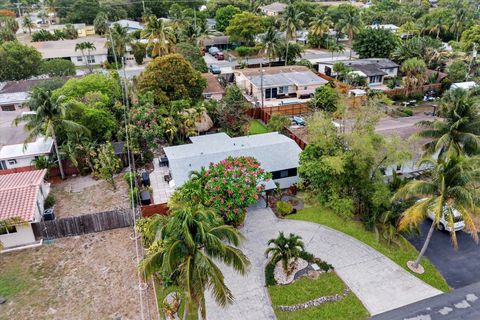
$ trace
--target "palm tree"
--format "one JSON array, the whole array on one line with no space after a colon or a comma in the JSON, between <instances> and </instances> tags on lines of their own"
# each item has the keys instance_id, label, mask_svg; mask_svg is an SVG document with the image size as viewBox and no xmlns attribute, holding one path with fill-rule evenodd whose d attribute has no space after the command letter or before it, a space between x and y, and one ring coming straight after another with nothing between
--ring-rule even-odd
<instances>
[{"instance_id":1,"label":"palm tree","mask_svg":"<svg viewBox=\"0 0 480 320\"><path fill-rule=\"evenodd\" d=\"M274 26L270 26L267 30L263 37L263 41L262 48L263 51L267 56L269 60L273 60L278 56L280 55L279 48L280 50L280 40L276 29Z\"/></svg>"},{"instance_id":2,"label":"palm tree","mask_svg":"<svg viewBox=\"0 0 480 320\"><path fill-rule=\"evenodd\" d=\"M147 277L151 277L154 273L158 273L170 276L171 280L184 290L185 304L183 320L187 318L188 313L200 313L206 320L205 291L210 289L217 303L223 307L233 301L233 295L225 283L222 273L214 261L220 261L244 275L249 264L248 258L237 247L243 237L237 230L230 226L224 224L222 218L211 209L199 205L183 202L172 205L169 218L157 217L153 219L147 229L151 230L150 234L156 234L156 240L150 247L147 255L140 265Z\"/></svg>"},{"instance_id":3,"label":"palm tree","mask_svg":"<svg viewBox=\"0 0 480 320\"><path fill-rule=\"evenodd\" d=\"M447 91L442 99L442 103L440 112L441 120L419 122L419 125L424 129L418 134L420 137L432 139L423 146L428 156L437 153L439 158L455 156L459 156L463 154L471 156L478 154L480 147L480 124L479 103L467 91L460 89Z\"/></svg>"},{"instance_id":4,"label":"palm tree","mask_svg":"<svg viewBox=\"0 0 480 320\"><path fill-rule=\"evenodd\" d=\"M107 45L106 43L108 49L114 50L115 54L120 58L123 57L126 51L126 47L130 44L131 40L131 36L128 32L128 27L122 27L119 23L114 23L109 30L109 35L107 38Z\"/></svg>"},{"instance_id":5,"label":"palm tree","mask_svg":"<svg viewBox=\"0 0 480 320\"><path fill-rule=\"evenodd\" d=\"M25 128L29 131L26 141L33 141L37 136L41 135L53 138L54 150L56 155L61 176L63 180L65 177L61 160L56 133L59 128L62 127L69 131L89 134L88 129L81 125L73 121L66 119L66 112L68 107L65 103L65 97L61 96L54 100L51 95L51 91L43 90L39 90L37 93L37 102L41 104L32 107L35 112L23 114L14 119L13 125L17 125L21 122L26 122Z\"/></svg>"},{"instance_id":6,"label":"palm tree","mask_svg":"<svg viewBox=\"0 0 480 320\"><path fill-rule=\"evenodd\" d=\"M447 160L439 159L436 163L430 160L425 160L421 164L426 163L434 166L431 173L431 179L427 180L413 180L397 191L393 199L408 199L421 197L422 199L418 201L404 212L399 221L398 228L401 232L411 226L418 226L427 216L428 212L432 212L434 217L425 241L415 261L410 261L406 264L414 271L419 271L419 264L431 240L434 228L438 223L443 214L445 214L445 218L452 229L454 224L454 209L462 216L465 223L465 230L471 233L473 239L478 243L478 237L476 227L472 220L472 215L478 213L479 197L479 192L477 187L479 182L479 171L480 165L478 157L470 158L458 157L454 157ZM454 230L451 234L452 243L455 248L457 247L457 239Z\"/></svg>"},{"instance_id":7,"label":"palm tree","mask_svg":"<svg viewBox=\"0 0 480 320\"><path fill-rule=\"evenodd\" d=\"M86 66L91 74L92 71L92 68L90 62L90 54L92 50L96 50L96 48L92 42L85 41L87 42L81 42L76 44L75 49L75 51L80 50L82 54L82 57L84 61ZM85 49L87 52L87 56L85 56Z\"/></svg>"},{"instance_id":8,"label":"palm tree","mask_svg":"<svg viewBox=\"0 0 480 320\"><path fill-rule=\"evenodd\" d=\"M31 33L32 27L33 29L35 25L29 16L24 16L22 20L23 29L24 28L28 29L30 36L32 32Z\"/></svg>"},{"instance_id":9,"label":"palm tree","mask_svg":"<svg viewBox=\"0 0 480 320\"><path fill-rule=\"evenodd\" d=\"M454 12L453 19L450 29L450 31L454 32L456 41L458 42L459 40L460 35L462 32L469 17L468 16L469 14L467 10L467 6L464 0L454 0L450 5Z\"/></svg>"},{"instance_id":10,"label":"palm tree","mask_svg":"<svg viewBox=\"0 0 480 320\"><path fill-rule=\"evenodd\" d=\"M290 271L289 263L292 258L296 261L297 259L304 250L304 244L301 240L302 238L294 234L290 233L289 238L285 237L283 232L280 232L277 238L269 240L267 244L269 247L272 243L274 246L268 248L265 253L268 258L268 254L272 254L272 260L281 260L283 265L284 270L288 275Z\"/></svg>"},{"instance_id":11,"label":"palm tree","mask_svg":"<svg viewBox=\"0 0 480 320\"><path fill-rule=\"evenodd\" d=\"M316 15L310 23L310 25L309 32L313 35L317 36L321 39L327 33L328 33L333 23L329 16L326 14L322 12L322 13Z\"/></svg>"},{"instance_id":12,"label":"palm tree","mask_svg":"<svg viewBox=\"0 0 480 320\"><path fill-rule=\"evenodd\" d=\"M436 34L436 39L439 39L440 33L443 31L447 30L446 17L447 16L439 15L435 15L430 21L429 25L428 32L432 34Z\"/></svg>"},{"instance_id":13,"label":"palm tree","mask_svg":"<svg viewBox=\"0 0 480 320\"><path fill-rule=\"evenodd\" d=\"M350 45L354 39L354 37L360 30L362 26L362 23L360 18L359 11L356 7L349 5L347 9L342 17L337 23L337 29L343 33L348 35L349 41L348 39ZM350 60L351 58L352 52L350 49Z\"/></svg>"},{"instance_id":14,"label":"palm tree","mask_svg":"<svg viewBox=\"0 0 480 320\"><path fill-rule=\"evenodd\" d=\"M412 58L403 62L400 69L403 74L404 74L403 81L406 88L406 95L408 96L412 89L423 85L426 80L426 72L427 68L425 62L418 58Z\"/></svg>"},{"instance_id":15,"label":"palm tree","mask_svg":"<svg viewBox=\"0 0 480 320\"><path fill-rule=\"evenodd\" d=\"M162 56L173 52L174 47L176 40L173 29L167 25L163 19L159 18L158 19L154 16L150 16L145 28L142 32L142 37L148 38L148 46L152 48L152 57Z\"/></svg>"},{"instance_id":16,"label":"palm tree","mask_svg":"<svg viewBox=\"0 0 480 320\"><path fill-rule=\"evenodd\" d=\"M334 54L335 52L339 53L343 53L345 50L345 49L344 45L340 43L334 38L331 37L327 39L327 50L331 52L332 63L334 60Z\"/></svg>"},{"instance_id":17,"label":"palm tree","mask_svg":"<svg viewBox=\"0 0 480 320\"><path fill-rule=\"evenodd\" d=\"M285 67L287 64L288 56L289 42L296 37L296 31L302 27L303 23L302 17L304 13L297 10L293 5L289 5L283 14L282 19L283 19L281 28L285 32L286 49L285 58Z\"/></svg>"}]
</instances>

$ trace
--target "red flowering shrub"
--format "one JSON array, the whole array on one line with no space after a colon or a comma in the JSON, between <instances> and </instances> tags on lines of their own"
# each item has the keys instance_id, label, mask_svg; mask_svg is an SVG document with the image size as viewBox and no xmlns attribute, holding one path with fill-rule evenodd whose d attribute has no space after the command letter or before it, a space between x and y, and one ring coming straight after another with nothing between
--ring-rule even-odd
<instances>
[{"instance_id":1,"label":"red flowering shrub","mask_svg":"<svg viewBox=\"0 0 480 320\"><path fill-rule=\"evenodd\" d=\"M269 180L272 177L260 167L260 163L254 157L240 157L236 158L230 157L217 164L211 163L208 169L203 174L206 181L205 188L211 206L218 210L223 216L226 222L236 226L242 224L244 220L247 207L257 201L261 192L264 191L264 185L259 185L260 182Z\"/></svg>"}]
</instances>

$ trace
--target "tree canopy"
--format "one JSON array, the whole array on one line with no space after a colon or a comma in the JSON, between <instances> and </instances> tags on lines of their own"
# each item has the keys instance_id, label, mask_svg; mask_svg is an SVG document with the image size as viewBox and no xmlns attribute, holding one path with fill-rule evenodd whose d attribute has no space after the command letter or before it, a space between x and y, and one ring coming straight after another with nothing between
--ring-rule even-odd
<instances>
[{"instance_id":1,"label":"tree canopy","mask_svg":"<svg viewBox=\"0 0 480 320\"><path fill-rule=\"evenodd\" d=\"M397 46L399 41L398 37L392 32L388 30L381 28L376 29L374 28L366 28L357 34L352 47L355 52L362 58L389 58Z\"/></svg>"},{"instance_id":2,"label":"tree canopy","mask_svg":"<svg viewBox=\"0 0 480 320\"><path fill-rule=\"evenodd\" d=\"M15 80L20 80L29 78L29 77L38 75L40 66L42 62L42 56L36 49L22 44L16 41L8 41L0 45L0 65L2 66L0 69L0 81Z\"/></svg>"}]
</instances>

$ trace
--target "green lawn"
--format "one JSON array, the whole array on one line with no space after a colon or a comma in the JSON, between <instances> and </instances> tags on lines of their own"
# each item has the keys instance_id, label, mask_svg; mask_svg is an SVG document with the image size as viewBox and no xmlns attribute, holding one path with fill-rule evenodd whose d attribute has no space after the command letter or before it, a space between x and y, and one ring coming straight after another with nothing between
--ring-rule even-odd
<instances>
[{"instance_id":1,"label":"green lawn","mask_svg":"<svg viewBox=\"0 0 480 320\"><path fill-rule=\"evenodd\" d=\"M315 319L350 320L366 319L369 315L369 313L355 295L351 291L343 300L336 302L329 302L313 308L309 308L293 312L286 312L277 310L274 306L285 305L292 305L309 301L324 296L337 294L341 294L346 286L340 278L333 272L322 274L318 279L302 278L289 285L280 285L267 287L278 319L296 319L300 320Z\"/></svg>"},{"instance_id":2,"label":"green lawn","mask_svg":"<svg viewBox=\"0 0 480 320\"><path fill-rule=\"evenodd\" d=\"M407 260L414 260L419 252L405 239L401 238L402 242L400 247L384 243L386 242L378 241L375 233L366 230L361 222L350 220L345 220L331 212L330 210L318 207L307 207L293 215L288 216L289 219L308 221L324 225L345 233L361 241L380 252L417 277L434 287L444 292L449 291L449 287L445 280L435 267L431 263L428 259L424 258L421 263L425 269L425 273L420 275L410 271L406 265Z\"/></svg>"},{"instance_id":3,"label":"green lawn","mask_svg":"<svg viewBox=\"0 0 480 320\"><path fill-rule=\"evenodd\" d=\"M249 124L249 134L252 135L258 134L267 133L269 132L267 128L259 121L255 119L253 120L251 120Z\"/></svg>"}]
</instances>

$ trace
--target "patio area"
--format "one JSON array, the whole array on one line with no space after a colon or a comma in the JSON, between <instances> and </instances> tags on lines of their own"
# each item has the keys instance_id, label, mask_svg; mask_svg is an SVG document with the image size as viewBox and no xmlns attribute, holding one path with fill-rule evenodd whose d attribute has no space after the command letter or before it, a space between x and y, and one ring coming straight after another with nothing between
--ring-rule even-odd
<instances>
[{"instance_id":1,"label":"patio area","mask_svg":"<svg viewBox=\"0 0 480 320\"><path fill-rule=\"evenodd\" d=\"M153 191L153 204L167 203L169 199L174 190L174 187L170 186L168 182L165 180L165 176L171 175L170 174L168 166L159 166L159 159L155 158L153 161L154 167L154 171L150 173L151 187Z\"/></svg>"}]
</instances>

